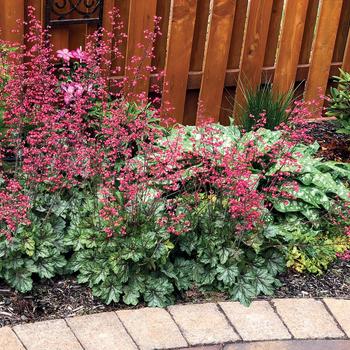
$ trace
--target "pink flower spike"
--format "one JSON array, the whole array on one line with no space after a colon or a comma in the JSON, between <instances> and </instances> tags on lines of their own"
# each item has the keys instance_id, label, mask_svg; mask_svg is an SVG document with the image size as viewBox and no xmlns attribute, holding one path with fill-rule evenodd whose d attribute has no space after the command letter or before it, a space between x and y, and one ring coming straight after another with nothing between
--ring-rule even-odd
<instances>
[{"instance_id":1,"label":"pink flower spike","mask_svg":"<svg viewBox=\"0 0 350 350\"><path fill-rule=\"evenodd\" d=\"M73 58L72 54L66 47L65 49L59 50L57 52L57 57L62 59L66 62L69 62L71 58Z\"/></svg>"}]
</instances>

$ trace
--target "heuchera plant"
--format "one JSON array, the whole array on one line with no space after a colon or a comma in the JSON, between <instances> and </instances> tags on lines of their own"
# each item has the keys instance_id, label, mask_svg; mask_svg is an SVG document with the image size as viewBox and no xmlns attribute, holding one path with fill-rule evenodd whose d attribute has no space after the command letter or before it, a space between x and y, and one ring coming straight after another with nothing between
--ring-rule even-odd
<instances>
[{"instance_id":1,"label":"heuchera plant","mask_svg":"<svg viewBox=\"0 0 350 350\"><path fill-rule=\"evenodd\" d=\"M57 274L76 273L79 282L89 284L94 294L108 303L122 301L134 305L143 300L150 306L162 306L173 302L175 293L194 288L224 290L234 299L247 304L259 293L272 294L274 286L278 285L277 275L287 264L318 272L339 254L346 255L349 222L346 210L350 192L344 182L350 179L349 165L321 161L313 156L318 147L307 138L304 120L308 113L305 103L297 101L288 124L281 124L273 131L264 128L265 114L261 114L255 130L243 133L233 125L226 127L210 124L194 127L177 126L166 128L160 125L160 115L167 116L169 111L160 109L158 99L151 101L137 87L153 67L144 65L141 57L134 57L124 79L113 81L109 77L117 74L119 68L113 68L111 58L121 57L118 47L124 36L116 13L112 14L113 29L111 33L102 29L90 37L85 49L52 51L47 35L33 16L30 8L30 30L25 39L26 46L9 53L9 79L0 94L5 106L4 121L7 130L2 137L0 199L0 275L21 292L32 288L32 274L38 274L42 278L50 278ZM145 32L145 58L152 58L154 41L159 32L156 19L156 32ZM310 258L318 259L327 252L327 262L320 264ZM329 238L328 250L323 243L322 234ZM342 220L334 221L341 214Z\"/></svg>"}]
</instances>

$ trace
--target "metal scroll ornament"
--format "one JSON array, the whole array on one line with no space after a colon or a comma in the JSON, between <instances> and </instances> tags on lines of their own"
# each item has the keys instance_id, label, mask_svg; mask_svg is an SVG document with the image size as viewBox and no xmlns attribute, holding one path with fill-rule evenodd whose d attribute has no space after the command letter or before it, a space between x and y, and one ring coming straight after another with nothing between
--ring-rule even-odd
<instances>
[{"instance_id":1,"label":"metal scroll ornament","mask_svg":"<svg viewBox=\"0 0 350 350\"><path fill-rule=\"evenodd\" d=\"M94 24L100 27L102 26L103 10L103 0L46 0L45 15L45 25L52 27L61 25L80 24Z\"/></svg>"}]
</instances>

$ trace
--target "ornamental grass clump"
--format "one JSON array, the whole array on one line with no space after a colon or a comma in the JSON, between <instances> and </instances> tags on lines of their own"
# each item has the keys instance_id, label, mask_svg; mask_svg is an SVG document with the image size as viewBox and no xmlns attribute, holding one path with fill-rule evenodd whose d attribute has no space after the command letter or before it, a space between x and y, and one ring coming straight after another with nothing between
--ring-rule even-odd
<instances>
[{"instance_id":1,"label":"ornamental grass clump","mask_svg":"<svg viewBox=\"0 0 350 350\"><path fill-rule=\"evenodd\" d=\"M247 304L258 294L271 295L279 282L277 276L287 265L299 271L321 272L338 254L345 257L348 244L349 217L346 213L349 197L350 170L348 164L325 162L315 157L318 145L307 137L306 127L299 124L309 111L301 101L296 103L290 120L272 131L261 126L250 132L243 132L233 125L226 127L212 123L197 127L175 125L171 127L161 126L160 115L167 115L167 111L157 107L159 101L150 101L137 87L151 67L143 67L143 60L135 57L126 78L120 81L112 81L108 78L114 67L109 57L119 57L118 47L110 54L111 43L120 43L124 35L117 37L113 33L122 32L122 27L115 18L113 32L99 31L91 36L85 49L53 51L39 23L31 18L31 29L25 41L28 45L9 53L9 78L0 97L5 107L4 118L6 129L1 142L0 223L0 276L20 292L31 290L34 277L47 278L67 273L74 274L79 282L88 284L95 295L107 303L122 301L133 306L142 301L151 306L163 306L174 302L176 295L191 288L224 291L233 299ZM145 33L147 44L144 51L149 59L153 54L153 43L158 32L157 25L155 33Z\"/></svg>"}]
</instances>

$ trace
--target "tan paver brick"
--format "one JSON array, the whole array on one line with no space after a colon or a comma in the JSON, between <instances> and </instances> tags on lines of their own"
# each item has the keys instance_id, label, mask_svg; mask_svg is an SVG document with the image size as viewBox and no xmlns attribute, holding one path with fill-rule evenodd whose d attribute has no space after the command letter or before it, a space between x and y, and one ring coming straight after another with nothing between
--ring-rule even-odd
<instances>
[{"instance_id":1,"label":"tan paver brick","mask_svg":"<svg viewBox=\"0 0 350 350\"><path fill-rule=\"evenodd\" d=\"M64 320L49 320L51 321L37 322L38 323L20 325L13 327L16 333L28 350L82 350L82 348L73 334L66 324Z\"/></svg>"},{"instance_id":2,"label":"tan paver brick","mask_svg":"<svg viewBox=\"0 0 350 350\"><path fill-rule=\"evenodd\" d=\"M237 302L221 302L220 305L244 341L261 340L284 339L289 339L292 337L271 306L267 301L255 301L248 307L246 307Z\"/></svg>"},{"instance_id":3,"label":"tan paver brick","mask_svg":"<svg viewBox=\"0 0 350 350\"><path fill-rule=\"evenodd\" d=\"M117 314L128 331L139 347L146 350L150 349L164 349L180 347L186 347L187 343L181 334L176 324L166 310L157 308L142 308L144 309L132 310L125 310L117 311Z\"/></svg>"},{"instance_id":4,"label":"tan paver brick","mask_svg":"<svg viewBox=\"0 0 350 350\"><path fill-rule=\"evenodd\" d=\"M221 345L215 345L211 346L205 345L203 346L199 346L186 348L178 349L181 350L222 350L223 348L223 346Z\"/></svg>"},{"instance_id":5,"label":"tan paver brick","mask_svg":"<svg viewBox=\"0 0 350 350\"><path fill-rule=\"evenodd\" d=\"M350 300L328 298L323 300L325 301L325 302L328 307L341 326L342 328L346 333L349 338L350 336Z\"/></svg>"},{"instance_id":6,"label":"tan paver brick","mask_svg":"<svg viewBox=\"0 0 350 350\"><path fill-rule=\"evenodd\" d=\"M25 350L13 331L8 327L2 327L4 328L0 328L0 350Z\"/></svg>"},{"instance_id":7,"label":"tan paver brick","mask_svg":"<svg viewBox=\"0 0 350 350\"><path fill-rule=\"evenodd\" d=\"M117 316L114 312L110 312L106 313L102 313L65 319L67 322L77 338L78 338L85 350L136 350L137 348L130 337L127 333Z\"/></svg>"},{"instance_id":8,"label":"tan paver brick","mask_svg":"<svg viewBox=\"0 0 350 350\"><path fill-rule=\"evenodd\" d=\"M226 342L233 342L239 340L239 336L234 331L223 315L219 310L216 304L212 303L207 303L205 304L177 305L169 307L169 311L178 325L186 339L191 345L195 345L199 344L203 345L208 344L218 344Z\"/></svg>"},{"instance_id":9,"label":"tan paver brick","mask_svg":"<svg viewBox=\"0 0 350 350\"><path fill-rule=\"evenodd\" d=\"M226 345L223 350L350 350L350 341L346 340L294 340L292 341L276 341L260 342Z\"/></svg>"},{"instance_id":10,"label":"tan paver brick","mask_svg":"<svg viewBox=\"0 0 350 350\"><path fill-rule=\"evenodd\" d=\"M276 299L272 301L276 307L278 312L295 338L309 339L320 338L339 338L344 336L343 332L338 327L324 306L321 301L313 299Z\"/></svg>"}]
</instances>

